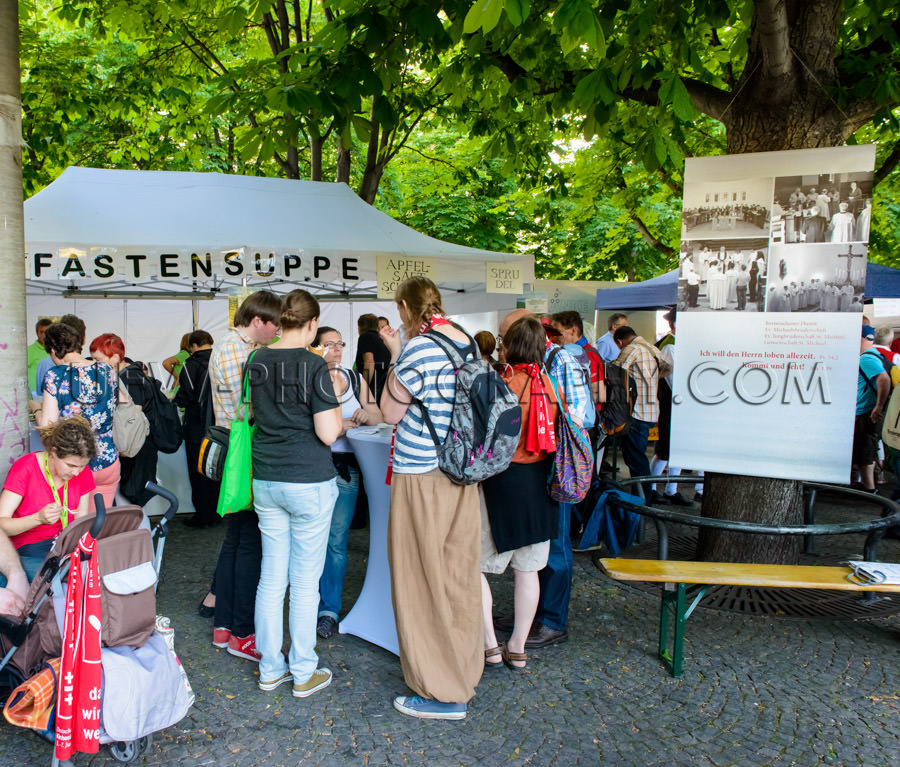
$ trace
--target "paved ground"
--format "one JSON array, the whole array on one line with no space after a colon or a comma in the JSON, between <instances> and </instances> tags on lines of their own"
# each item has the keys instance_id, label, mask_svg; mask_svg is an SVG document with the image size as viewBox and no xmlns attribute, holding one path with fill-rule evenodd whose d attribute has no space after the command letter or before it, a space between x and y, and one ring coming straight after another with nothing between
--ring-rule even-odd
<instances>
[{"instance_id":1,"label":"paved ground","mask_svg":"<svg viewBox=\"0 0 900 767\"><path fill-rule=\"evenodd\" d=\"M592 566L587 555L576 555L570 641L532 654L530 673L519 676L505 670L490 671L480 685L464 723L423 722L399 715L391 706L391 697L406 692L396 657L355 637L340 635L318 647L322 663L335 670L333 686L305 700L257 690L257 667L210 646L211 622L196 615L196 606L205 591L222 531L194 531L176 522L166 551L165 580L159 591L159 609L176 626L176 645L198 698L195 707L181 723L155 735L150 751L135 764L196 766L317 765L637 765L882 765L897 764L900 749L900 618L863 623L783 621L700 610L689 624L684 679L673 681L654 659L658 600L652 595L609 581ZM0 766L48 765L50 745L3 722L0 726ZM367 531L353 531L345 598L350 605L361 585L367 546ZM511 578L500 577L495 592L499 612L509 612ZM77 755L75 765L115 765L105 747L98 756ZM900 544L891 540L883 545L882 560L900 561Z\"/></svg>"}]
</instances>

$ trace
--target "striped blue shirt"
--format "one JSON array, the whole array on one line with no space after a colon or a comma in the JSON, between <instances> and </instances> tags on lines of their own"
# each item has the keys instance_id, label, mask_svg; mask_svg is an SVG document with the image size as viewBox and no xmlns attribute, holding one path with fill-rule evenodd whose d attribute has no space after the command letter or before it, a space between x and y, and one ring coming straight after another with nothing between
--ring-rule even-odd
<instances>
[{"instance_id":1,"label":"striped blue shirt","mask_svg":"<svg viewBox=\"0 0 900 767\"><path fill-rule=\"evenodd\" d=\"M447 438L456 389L456 379L453 366L446 353L432 340L426 336L417 336L407 343L394 367L394 373L398 381L415 397L421 400L426 408L441 444ZM421 474L438 468L436 447L422 415L420 406L414 403L410 405L405 415L396 428L393 461L393 472L406 474ZM462 354L464 349L457 344Z\"/></svg>"},{"instance_id":2,"label":"striped blue shirt","mask_svg":"<svg viewBox=\"0 0 900 767\"><path fill-rule=\"evenodd\" d=\"M565 398L570 414L576 417L581 423L585 422L587 413L593 399L590 378L590 373L585 371L572 357L569 352L552 343L545 353L545 363L554 349L560 349L553 357L551 368L548 372L556 381Z\"/></svg>"}]
</instances>

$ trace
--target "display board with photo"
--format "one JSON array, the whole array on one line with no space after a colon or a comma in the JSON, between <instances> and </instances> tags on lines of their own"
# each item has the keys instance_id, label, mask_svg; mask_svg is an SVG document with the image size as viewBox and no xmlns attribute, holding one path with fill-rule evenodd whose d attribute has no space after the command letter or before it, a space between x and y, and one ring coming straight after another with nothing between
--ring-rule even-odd
<instances>
[{"instance_id":1,"label":"display board with photo","mask_svg":"<svg viewBox=\"0 0 900 767\"><path fill-rule=\"evenodd\" d=\"M764 311L764 304L768 238L743 238L727 240L694 240L683 242L681 247L678 292L678 311Z\"/></svg>"},{"instance_id":2,"label":"display board with photo","mask_svg":"<svg viewBox=\"0 0 900 767\"><path fill-rule=\"evenodd\" d=\"M682 240L711 238L724 239L758 236L768 236L773 190L773 178L760 178L723 181L701 181L685 186L682 220Z\"/></svg>"},{"instance_id":3,"label":"display board with photo","mask_svg":"<svg viewBox=\"0 0 900 767\"><path fill-rule=\"evenodd\" d=\"M678 296L679 315L672 378L672 416L669 457L673 464L713 472L827 482L847 483L857 398L860 337L875 146L855 146L689 158L685 166L685 193ZM747 190L747 204L767 211L768 223L758 230L760 219L731 217ZM803 423L803 429L783 431L786 423Z\"/></svg>"},{"instance_id":4,"label":"display board with photo","mask_svg":"<svg viewBox=\"0 0 900 767\"><path fill-rule=\"evenodd\" d=\"M780 177L776 177L771 222L771 238L774 243L794 244L799 243L813 244L827 242L868 242L871 214L873 174L865 172L834 172Z\"/></svg>"},{"instance_id":5,"label":"display board with photo","mask_svg":"<svg viewBox=\"0 0 900 767\"><path fill-rule=\"evenodd\" d=\"M867 246L862 244L822 243L814 247L803 245L771 245L767 282L765 312L862 312L866 272Z\"/></svg>"}]
</instances>

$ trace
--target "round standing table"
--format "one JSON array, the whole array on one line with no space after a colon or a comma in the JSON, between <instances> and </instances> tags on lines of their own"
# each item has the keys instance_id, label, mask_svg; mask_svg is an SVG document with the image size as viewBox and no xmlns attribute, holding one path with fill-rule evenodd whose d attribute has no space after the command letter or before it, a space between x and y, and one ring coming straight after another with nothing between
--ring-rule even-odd
<instances>
[{"instance_id":1,"label":"round standing table","mask_svg":"<svg viewBox=\"0 0 900 767\"><path fill-rule=\"evenodd\" d=\"M362 427L348 431L347 435L361 470L369 503L369 529L370 537L368 563L362 590L352 608L339 624L339 633L352 634L398 655L399 649L391 595L390 573L387 552L387 538L390 496L390 487L385 481L390 454L391 429Z\"/></svg>"}]
</instances>

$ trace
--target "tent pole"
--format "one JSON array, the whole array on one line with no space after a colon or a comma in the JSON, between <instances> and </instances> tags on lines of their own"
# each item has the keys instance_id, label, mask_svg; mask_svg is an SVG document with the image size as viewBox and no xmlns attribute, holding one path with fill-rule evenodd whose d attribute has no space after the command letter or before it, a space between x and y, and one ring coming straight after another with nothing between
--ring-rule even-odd
<instances>
[{"instance_id":1,"label":"tent pole","mask_svg":"<svg viewBox=\"0 0 900 767\"><path fill-rule=\"evenodd\" d=\"M599 338L598 334L599 310L595 309L594 316L593 330L594 334L594 344L595 346Z\"/></svg>"},{"instance_id":2,"label":"tent pole","mask_svg":"<svg viewBox=\"0 0 900 767\"><path fill-rule=\"evenodd\" d=\"M192 328L194 331L198 330L198 320L199 306L198 302L195 298L192 302Z\"/></svg>"}]
</instances>

